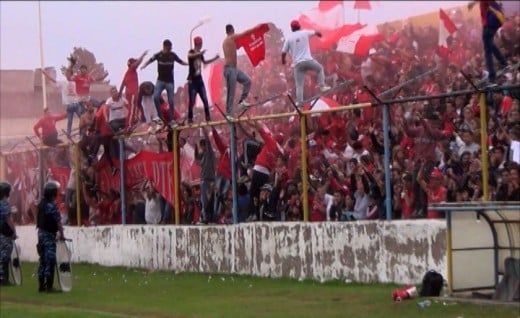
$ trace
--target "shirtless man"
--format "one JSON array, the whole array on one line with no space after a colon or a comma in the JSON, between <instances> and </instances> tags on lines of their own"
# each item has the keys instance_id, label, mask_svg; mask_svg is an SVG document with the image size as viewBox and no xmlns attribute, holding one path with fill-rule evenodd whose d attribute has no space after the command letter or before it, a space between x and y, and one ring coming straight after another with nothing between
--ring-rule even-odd
<instances>
[{"instance_id":1,"label":"shirtless man","mask_svg":"<svg viewBox=\"0 0 520 318\"><path fill-rule=\"evenodd\" d=\"M245 107L251 106L245 100L249 93L251 86L251 80L246 74L237 67L236 40L246 34L251 32L260 26L261 24L258 25L241 33L235 33L234 27L229 23L226 27L226 37L222 43L225 63L224 70L224 77L226 81L227 92L226 103L226 115L228 116L232 115L236 86L237 81L243 86L243 90L239 100L240 106Z\"/></svg>"}]
</instances>

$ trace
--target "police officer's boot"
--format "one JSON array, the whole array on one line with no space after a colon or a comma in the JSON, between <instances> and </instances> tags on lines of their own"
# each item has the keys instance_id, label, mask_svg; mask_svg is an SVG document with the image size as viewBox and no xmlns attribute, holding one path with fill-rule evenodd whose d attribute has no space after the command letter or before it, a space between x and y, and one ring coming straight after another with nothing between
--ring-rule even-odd
<instances>
[{"instance_id":1,"label":"police officer's boot","mask_svg":"<svg viewBox=\"0 0 520 318\"><path fill-rule=\"evenodd\" d=\"M38 292L44 292L46 290L46 286L45 277L43 276L39 276L38 279L39 285Z\"/></svg>"},{"instance_id":2,"label":"police officer's boot","mask_svg":"<svg viewBox=\"0 0 520 318\"><path fill-rule=\"evenodd\" d=\"M54 270L50 275L46 277L46 281L45 290L47 292L52 292L54 291L53 287L54 275Z\"/></svg>"}]
</instances>

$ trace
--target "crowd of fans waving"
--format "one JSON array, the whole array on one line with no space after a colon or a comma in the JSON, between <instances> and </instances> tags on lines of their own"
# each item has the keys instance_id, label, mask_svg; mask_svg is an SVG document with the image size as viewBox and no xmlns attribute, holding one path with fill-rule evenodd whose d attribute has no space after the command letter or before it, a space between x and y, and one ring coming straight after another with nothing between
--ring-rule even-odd
<instances>
[{"instance_id":1,"label":"crowd of fans waving","mask_svg":"<svg viewBox=\"0 0 520 318\"><path fill-rule=\"evenodd\" d=\"M386 193L384 184L382 108L376 107L308 116L307 154L301 154L300 124L297 117L236 124L238 152L238 221L303 221L301 166L302 156L307 156L310 187L309 192L310 221L345 221L386 218L385 197L391 196L392 219L427 218L443 218L443 214L428 208L429 203L480 201L483 197L481 135L485 133L489 163L489 200L517 202L520 198L520 91L503 89L487 95L487 131L481 131L479 93L416 102L390 104L391 193ZM367 58L339 52L334 49L313 52L314 58L324 67L327 85L333 87L346 80L354 80L350 84L332 92L330 98L343 105L374 101L364 86L379 94L430 70L430 74L408 84L386 96L394 98L437 94L472 89L470 82L462 75L462 71L477 82L485 76L480 22L474 18L465 19L458 11L451 16L459 30L449 38L450 54L441 58L437 53L438 30L433 26L416 26L408 23L398 30L386 24L380 29L386 40L374 44ZM183 130L180 135L179 152L186 146L194 150L195 165L199 166L200 178L194 180L188 171L181 172L181 207L182 223L232 223L231 169L229 159L229 132L227 125ZM250 108L244 116L250 116L295 111L285 92L294 93L294 82L291 68L280 63L283 34L274 25L266 36L266 59L255 69L244 56L239 58L239 67L252 78L251 98L261 100L271 96L281 96L265 104ZM96 154L100 144L104 145L107 160L118 158L111 151L111 138L104 138L93 146L86 129L81 142L86 166L81 170L85 216L89 224L108 224L121 222L118 188L106 194L96 193ZM172 208L148 182L136 189L129 189L126 200L129 223L172 223ZM496 42L511 64L520 63L520 13L516 13L499 31ZM134 152L144 149L172 151L171 130L165 128L164 133L153 134L157 140L128 138L127 143ZM177 113L187 113L188 90L186 84L173 95ZM511 70L497 79L502 85L520 84L519 70ZM156 125L154 120L141 120L139 110L126 118L127 127L137 123L145 128ZM305 99L317 94L315 75L309 74L305 80ZM150 95L149 83L141 84L136 100ZM212 107L213 120L221 119L219 112ZM114 90L109 99L117 100L118 90ZM166 117L168 104L163 97L164 111ZM195 123L202 117L195 113ZM142 57L131 62L141 62Z\"/></svg>"}]
</instances>

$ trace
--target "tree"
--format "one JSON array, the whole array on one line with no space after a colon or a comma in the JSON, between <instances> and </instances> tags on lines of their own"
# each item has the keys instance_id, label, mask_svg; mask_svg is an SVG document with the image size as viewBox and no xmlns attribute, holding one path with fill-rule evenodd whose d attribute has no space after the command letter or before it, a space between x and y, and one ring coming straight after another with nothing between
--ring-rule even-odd
<instances>
[{"instance_id":1,"label":"tree","mask_svg":"<svg viewBox=\"0 0 520 318\"><path fill-rule=\"evenodd\" d=\"M67 58L68 62L67 65L62 65L60 69L63 75L65 75L67 70L71 64L73 64L73 72L74 74L78 72L81 65L86 65L89 72L94 78L101 78L107 72L104 67L103 63L98 63L94 54L85 48L79 47L74 47L71 55ZM108 80L101 81L102 83L110 84ZM74 61L75 63L71 62Z\"/></svg>"}]
</instances>

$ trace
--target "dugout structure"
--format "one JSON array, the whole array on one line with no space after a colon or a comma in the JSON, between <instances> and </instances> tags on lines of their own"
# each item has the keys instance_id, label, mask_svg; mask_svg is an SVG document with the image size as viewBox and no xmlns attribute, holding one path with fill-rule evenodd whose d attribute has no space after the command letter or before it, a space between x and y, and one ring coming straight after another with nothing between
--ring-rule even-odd
<instances>
[{"instance_id":1,"label":"dugout structure","mask_svg":"<svg viewBox=\"0 0 520 318\"><path fill-rule=\"evenodd\" d=\"M454 295L463 293L472 292L476 295L485 295L490 292L489 296L496 299L507 300L514 300L519 287L520 272L516 264L520 262L520 201L513 202L483 202L447 203L434 205L430 208L446 212L447 230L447 276L449 292Z\"/></svg>"}]
</instances>

